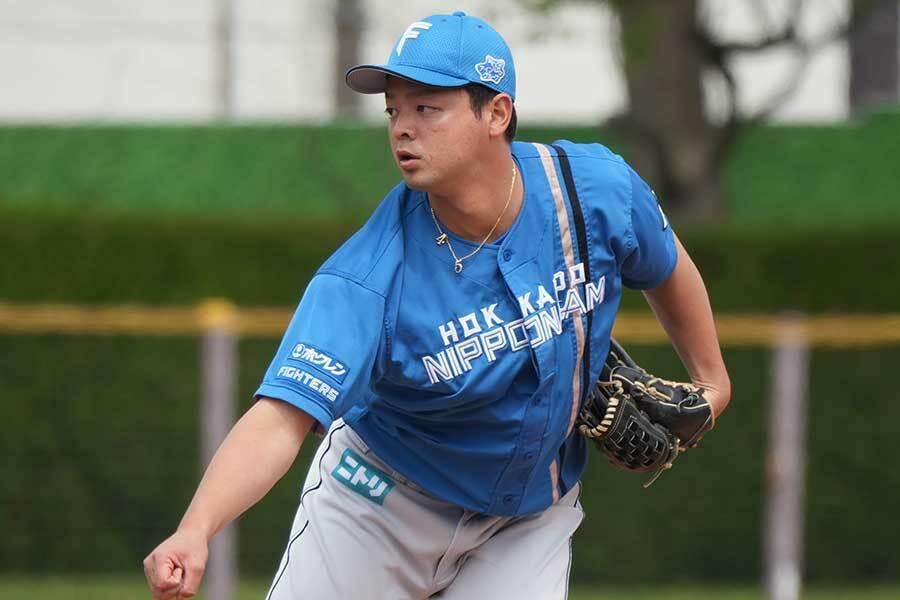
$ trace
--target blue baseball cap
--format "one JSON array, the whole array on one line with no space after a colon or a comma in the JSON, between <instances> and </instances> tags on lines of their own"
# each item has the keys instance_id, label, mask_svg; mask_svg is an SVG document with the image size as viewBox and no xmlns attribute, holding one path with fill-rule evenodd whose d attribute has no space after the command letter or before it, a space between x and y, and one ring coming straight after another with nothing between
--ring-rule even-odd
<instances>
[{"instance_id":1,"label":"blue baseball cap","mask_svg":"<svg viewBox=\"0 0 900 600\"><path fill-rule=\"evenodd\" d=\"M511 52L501 35L485 21L458 11L450 15L438 14L410 24L393 47L387 63L382 65L366 64L355 66L348 70L345 76L346 83L355 91L371 94L384 92L388 75L394 75L414 82L437 87L460 87L473 83L480 84L499 92L507 93L515 100L516 76Z\"/></svg>"}]
</instances>

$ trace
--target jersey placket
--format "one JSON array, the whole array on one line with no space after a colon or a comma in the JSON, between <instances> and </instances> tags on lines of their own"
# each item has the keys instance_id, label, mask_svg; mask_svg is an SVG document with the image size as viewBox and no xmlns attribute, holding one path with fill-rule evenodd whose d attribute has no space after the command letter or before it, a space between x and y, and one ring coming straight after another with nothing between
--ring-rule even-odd
<instances>
[{"instance_id":1,"label":"jersey placket","mask_svg":"<svg viewBox=\"0 0 900 600\"><path fill-rule=\"evenodd\" d=\"M510 514L518 510L538 462L543 453L542 442L548 424L550 405L547 396L556 372L556 338L549 338L536 345L531 345L528 350L538 378L538 387L527 402L513 456L498 483L492 510L496 514ZM514 250L506 249L498 254L500 270L511 294L516 297L520 317L524 320L538 313L529 300L539 284L543 284L536 261L532 259L518 265L513 265Z\"/></svg>"}]
</instances>

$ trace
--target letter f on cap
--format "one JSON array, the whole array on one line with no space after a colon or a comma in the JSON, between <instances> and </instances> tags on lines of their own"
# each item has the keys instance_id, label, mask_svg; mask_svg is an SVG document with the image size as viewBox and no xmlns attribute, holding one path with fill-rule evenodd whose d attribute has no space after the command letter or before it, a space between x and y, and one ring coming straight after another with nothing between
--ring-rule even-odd
<instances>
[{"instance_id":1,"label":"letter f on cap","mask_svg":"<svg viewBox=\"0 0 900 600\"><path fill-rule=\"evenodd\" d=\"M415 29L429 30L432 26L432 24L428 22L414 22L407 28L401 37L396 49L397 56L400 56L406 40L409 39L417 39L420 33Z\"/></svg>"}]
</instances>

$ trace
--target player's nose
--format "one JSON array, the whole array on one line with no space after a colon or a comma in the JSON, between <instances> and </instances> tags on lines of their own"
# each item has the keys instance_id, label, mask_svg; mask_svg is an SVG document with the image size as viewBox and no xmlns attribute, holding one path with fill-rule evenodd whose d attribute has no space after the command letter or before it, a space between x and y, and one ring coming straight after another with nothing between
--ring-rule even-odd
<instances>
[{"instance_id":1,"label":"player's nose","mask_svg":"<svg viewBox=\"0 0 900 600\"><path fill-rule=\"evenodd\" d=\"M415 139L415 130L414 115L404 115L404 111L400 111L391 123L391 135L394 140L409 139Z\"/></svg>"}]
</instances>

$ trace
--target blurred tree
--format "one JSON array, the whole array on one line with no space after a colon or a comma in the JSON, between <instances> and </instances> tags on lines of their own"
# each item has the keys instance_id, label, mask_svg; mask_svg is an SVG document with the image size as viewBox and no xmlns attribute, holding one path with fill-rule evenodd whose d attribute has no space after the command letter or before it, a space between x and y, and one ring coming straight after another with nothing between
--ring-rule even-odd
<instances>
[{"instance_id":1,"label":"blurred tree","mask_svg":"<svg viewBox=\"0 0 900 600\"><path fill-rule=\"evenodd\" d=\"M349 88L344 81L344 75L347 69L359 63L359 51L362 34L365 28L365 12L362 0L337 0L334 4L333 20L335 31L335 64L336 77L333 78L334 84L335 112L334 117L338 119L356 119L360 117L361 104L360 95Z\"/></svg>"},{"instance_id":2,"label":"blurred tree","mask_svg":"<svg viewBox=\"0 0 900 600\"><path fill-rule=\"evenodd\" d=\"M794 92L814 51L844 35L868 11L869 5L879 0L853 0L852 18L814 40L798 35L798 25L807 0L788 0L784 18L776 25L765 0L744 0L755 17L761 34L755 39L725 39L713 28L706 1L697 0L592 0L610 5L619 16L621 49L629 99L628 112L611 120L609 125L626 140L632 164L655 189L669 213L681 222L719 220L725 216L726 206L723 190L723 166L736 137L744 126L765 119ZM738 55L766 51L774 48L789 48L794 58L794 68L757 111L751 114L739 110L733 59ZM704 80L721 82L724 89L725 105L721 110L710 110L704 88ZM545 10L569 0L524 0L533 7Z\"/></svg>"},{"instance_id":3,"label":"blurred tree","mask_svg":"<svg viewBox=\"0 0 900 600\"><path fill-rule=\"evenodd\" d=\"M736 130L736 111L732 105L725 124L715 125L706 115L702 77L711 49L705 37L699 37L697 0L663 1L647 0L617 0L609 2L616 8L621 24L621 39L629 100L629 113L613 121L612 126L624 134L632 152L631 160L637 170L655 187L671 215L682 221L688 216L705 219L717 216L721 209L721 159Z\"/></svg>"},{"instance_id":4,"label":"blurred tree","mask_svg":"<svg viewBox=\"0 0 900 600\"><path fill-rule=\"evenodd\" d=\"M849 96L851 111L856 114L888 104L896 105L900 99L900 84L897 79L900 74L900 38L897 33L900 26L900 2L896 0L874 0L866 3L856 3L854 9L861 14L857 24L851 32L849 39L851 68L850 75Z\"/></svg>"}]
</instances>

